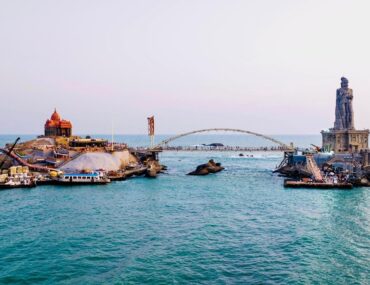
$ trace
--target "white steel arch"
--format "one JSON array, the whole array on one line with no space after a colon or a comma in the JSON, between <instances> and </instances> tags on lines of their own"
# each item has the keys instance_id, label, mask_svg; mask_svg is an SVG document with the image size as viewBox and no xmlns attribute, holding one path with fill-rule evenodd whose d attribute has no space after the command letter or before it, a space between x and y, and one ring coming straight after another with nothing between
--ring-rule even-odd
<instances>
[{"instance_id":1,"label":"white steel arch","mask_svg":"<svg viewBox=\"0 0 370 285\"><path fill-rule=\"evenodd\" d=\"M197 130L180 134L166 139L157 144L154 148L160 148L160 147L178 139L186 136L199 133L219 131L228 132L234 132L243 133L256 136L268 140L285 148L291 148L291 147L284 143L271 137L258 133L250 131L238 129L228 128L208 128L210 129L205 129Z\"/></svg>"}]
</instances>

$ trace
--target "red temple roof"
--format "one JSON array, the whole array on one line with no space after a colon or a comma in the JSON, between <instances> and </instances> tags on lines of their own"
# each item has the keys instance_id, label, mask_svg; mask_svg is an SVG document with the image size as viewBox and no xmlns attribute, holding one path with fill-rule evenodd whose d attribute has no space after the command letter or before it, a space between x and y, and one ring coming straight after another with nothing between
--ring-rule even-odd
<instances>
[{"instance_id":1,"label":"red temple roof","mask_svg":"<svg viewBox=\"0 0 370 285\"><path fill-rule=\"evenodd\" d=\"M60 120L60 127L63 128L72 128L72 126L71 122L66 120L62 120L61 122Z\"/></svg>"},{"instance_id":2,"label":"red temple roof","mask_svg":"<svg viewBox=\"0 0 370 285\"><path fill-rule=\"evenodd\" d=\"M61 119L61 118L57 111L55 110L57 109L55 109L51 117L51 120L54 121L60 121Z\"/></svg>"},{"instance_id":3,"label":"red temple roof","mask_svg":"<svg viewBox=\"0 0 370 285\"><path fill-rule=\"evenodd\" d=\"M72 128L72 125L70 121L61 119L60 115L59 114L55 109L50 119L48 119L45 123L45 128L51 128L49 127L60 128Z\"/></svg>"}]
</instances>

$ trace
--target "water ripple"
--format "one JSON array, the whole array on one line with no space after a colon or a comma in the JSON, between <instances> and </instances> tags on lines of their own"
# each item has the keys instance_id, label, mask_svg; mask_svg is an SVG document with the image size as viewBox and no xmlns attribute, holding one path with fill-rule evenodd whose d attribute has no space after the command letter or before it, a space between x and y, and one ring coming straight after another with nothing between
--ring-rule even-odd
<instances>
[{"instance_id":1,"label":"water ripple","mask_svg":"<svg viewBox=\"0 0 370 285\"><path fill-rule=\"evenodd\" d=\"M370 191L366 188L349 191L331 191L287 190L282 187L282 178L272 175L271 171L279 161L279 156L266 154L252 158L240 158L231 153L162 153L162 161L170 167L168 173L153 181L142 178L115 183L102 187L40 187L33 190L5 191L0 192L1 209L0 216L0 284L7 284L250 284L369 284L370 244ZM211 158L221 161L227 170L208 177L189 177L184 174Z\"/></svg>"}]
</instances>

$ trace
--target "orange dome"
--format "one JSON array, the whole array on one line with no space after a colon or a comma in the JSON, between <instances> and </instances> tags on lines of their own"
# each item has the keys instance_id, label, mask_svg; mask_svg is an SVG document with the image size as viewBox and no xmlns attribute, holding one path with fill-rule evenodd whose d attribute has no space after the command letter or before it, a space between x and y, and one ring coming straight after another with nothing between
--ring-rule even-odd
<instances>
[{"instance_id":1,"label":"orange dome","mask_svg":"<svg viewBox=\"0 0 370 285\"><path fill-rule=\"evenodd\" d=\"M47 120L45 124L45 127L55 127L56 125L56 123L55 122L51 120Z\"/></svg>"},{"instance_id":2,"label":"orange dome","mask_svg":"<svg viewBox=\"0 0 370 285\"><path fill-rule=\"evenodd\" d=\"M56 121L57 122L61 120L61 118L57 111L55 110L57 109L55 109L51 117L52 122L53 121Z\"/></svg>"}]
</instances>

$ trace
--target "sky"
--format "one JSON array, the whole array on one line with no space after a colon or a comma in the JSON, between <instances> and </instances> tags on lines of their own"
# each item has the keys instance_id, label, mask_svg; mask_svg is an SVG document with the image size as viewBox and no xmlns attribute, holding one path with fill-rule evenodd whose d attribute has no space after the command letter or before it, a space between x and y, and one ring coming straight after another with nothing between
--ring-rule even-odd
<instances>
[{"instance_id":1,"label":"sky","mask_svg":"<svg viewBox=\"0 0 370 285\"><path fill-rule=\"evenodd\" d=\"M0 0L0 119L0 134L41 134L46 120L56 107L63 118L73 121L73 133L103 134L111 132L112 121L116 134L145 134L147 130L147 117L154 114L156 121L156 134L175 134L198 129L220 127L238 128L266 134L314 134L334 126L335 90L340 87L340 77L346 76L354 93L355 125L357 129L369 128L370 85L369 74L370 70L369 1L347 1L231 0L144 1L46 0Z\"/></svg>"}]
</instances>

